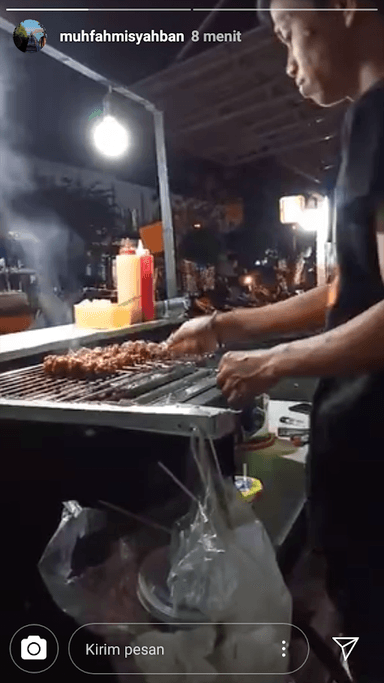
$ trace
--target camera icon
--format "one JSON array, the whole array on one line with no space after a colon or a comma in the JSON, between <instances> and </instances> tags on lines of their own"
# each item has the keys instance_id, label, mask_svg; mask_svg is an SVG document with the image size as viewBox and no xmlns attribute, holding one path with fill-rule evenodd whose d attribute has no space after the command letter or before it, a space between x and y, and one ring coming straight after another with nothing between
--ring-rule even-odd
<instances>
[{"instance_id":1,"label":"camera icon","mask_svg":"<svg viewBox=\"0 0 384 683\"><path fill-rule=\"evenodd\" d=\"M21 658L24 660L45 660L47 657L47 640L38 636L31 635L21 641Z\"/></svg>"}]
</instances>

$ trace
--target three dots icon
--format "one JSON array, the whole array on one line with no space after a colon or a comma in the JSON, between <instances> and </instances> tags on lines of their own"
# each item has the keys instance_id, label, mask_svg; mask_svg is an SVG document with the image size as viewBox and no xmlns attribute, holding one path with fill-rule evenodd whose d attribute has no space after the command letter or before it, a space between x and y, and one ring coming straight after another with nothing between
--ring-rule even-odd
<instances>
[{"instance_id":1,"label":"three dots icon","mask_svg":"<svg viewBox=\"0 0 384 683\"><path fill-rule=\"evenodd\" d=\"M282 657L286 657L287 655L287 641L283 640L282 643Z\"/></svg>"}]
</instances>

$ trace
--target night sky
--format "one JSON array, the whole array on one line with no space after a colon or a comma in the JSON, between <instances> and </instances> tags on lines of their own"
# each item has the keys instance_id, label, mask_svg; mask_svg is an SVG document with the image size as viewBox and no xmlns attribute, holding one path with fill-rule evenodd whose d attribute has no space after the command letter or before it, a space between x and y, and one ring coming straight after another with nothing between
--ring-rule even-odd
<instances>
[{"instance_id":1,"label":"night sky","mask_svg":"<svg viewBox=\"0 0 384 683\"><path fill-rule=\"evenodd\" d=\"M129 158L121 162L111 162L96 155L88 140L89 118L95 110L101 108L105 89L44 55L44 50L37 54L21 54L13 44L12 37L0 31L0 39L9 43L5 68L9 60L16 64L21 83L13 84L14 88L9 104L9 115L17 122L19 130L16 143L32 154L56 161L101 169L119 178L150 185L156 184L156 173L152 126L152 117L139 107L122 98L115 102L120 119L129 126L134 143ZM2 10L2 16L15 25L26 19L35 19L43 25L47 32L47 43L102 74L128 86L171 65L180 51L189 39L192 30L197 29L208 14L204 12L112 12L6 12ZM88 32L92 30L146 32L150 30L185 33L186 42L160 44L63 43L59 39L60 32L81 32L82 28ZM251 12L218 12L207 30L213 32L238 30L244 31L256 28L257 20L253 0L244 0L240 6L251 8ZM80 6L105 7L107 3L93 0L89 3L69 1L45 4L49 7L76 7ZM171 166L173 161L174 175L178 176L184 162L167 142ZM193 3L182 0L172 4L181 7L207 7L205 0ZM110 0L112 7L136 7L139 3ZM193 45L189 57L211 47L206 44ZM145 2L145 7L172 7L170 2ZM40 0L25 0L23 7L45 6ZM235 7L236 3L231 0L224 6Z\"/></svg>"}]
</instances>

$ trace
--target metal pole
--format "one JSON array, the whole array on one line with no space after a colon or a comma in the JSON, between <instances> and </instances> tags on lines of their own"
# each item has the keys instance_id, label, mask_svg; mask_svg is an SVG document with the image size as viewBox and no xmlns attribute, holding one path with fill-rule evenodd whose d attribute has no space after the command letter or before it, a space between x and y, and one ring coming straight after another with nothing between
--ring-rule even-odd
<instances>
[{"instance_id":1,"label":"metal pole","mask_svg":"<svg viewBox=\"0 0 384 683\"><path fill-rule=\"evenodd\" d=\"M51 57L88 78L97 82L101 85L108 88L109 92L115 92L143 106L154 115L157 162L157 169L159 181L161 209L163 228L163 236L165 259L167 294L168 299L176 297L177 293L175 255L173 229L167 165L164 130L163 113L157 110L151 102L137 95L123 85L116 83L92 70L61 52L50 46L45 46L44 54ZM0 28L12 35L15 26L0 16Z\"/></svg>"},{"instance_id":2,"label":"metal pole","mask_svg":"<svg viewBox=\"0 0 384 683\"><path fill-rule=\"evenodd\" d=\"M326 266L327 268L327 243L329 239L330 222L331 214L331 203L328 198L326 215L324 215L324 224L317 230L316 237L316 266L317 284L318 286L325 285L327 282ZM322 201L326 201L325 197Z\"/></svg>"},{"instance_id":3,"label":"metal pole","mask_svg":"<svg viewBox=\"0 0 384 683\"><path fill-rule=\"evenodd\" d=\"M160 192L161 216L163 233L167 298L170 299L177 297L176 267L175 254L174 237L170 196L164 130L164 120L163 113L154 108L151 108L154 118L157 164L158 176Z\"/></svg>"}]
</instances>

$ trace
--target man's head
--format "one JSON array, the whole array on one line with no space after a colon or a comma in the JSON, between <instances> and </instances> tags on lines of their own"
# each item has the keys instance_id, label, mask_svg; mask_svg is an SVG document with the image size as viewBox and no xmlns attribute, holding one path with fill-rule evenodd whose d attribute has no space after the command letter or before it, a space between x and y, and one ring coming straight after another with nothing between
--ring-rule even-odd
<instances>
[{"instance_id":1,"label":"man's head","mask_svg":"<svg viewBox=\"0 0 384 683\"><path fill-rule=\"evenodd\" d=\"M347 98L354 99L359 96L375 77L375 73L384 77L384 0L258 0L258 9L270 9L270 12L258 12L262 21L272 21L273 29L277 36L286 46L288 51L287 74L294 79L303 97L312 99L315 103L324 106L331 106ZM379 8L379 12L361 10L375 7Z\"/></svg>"}]
</instances>

